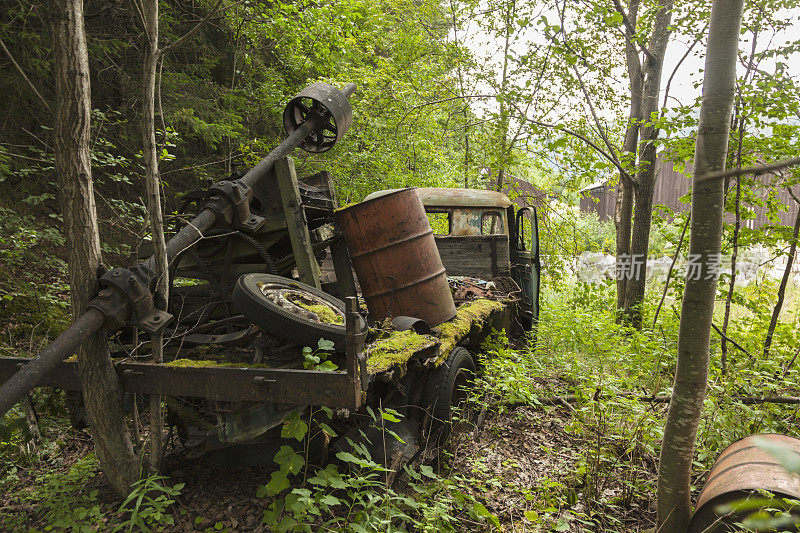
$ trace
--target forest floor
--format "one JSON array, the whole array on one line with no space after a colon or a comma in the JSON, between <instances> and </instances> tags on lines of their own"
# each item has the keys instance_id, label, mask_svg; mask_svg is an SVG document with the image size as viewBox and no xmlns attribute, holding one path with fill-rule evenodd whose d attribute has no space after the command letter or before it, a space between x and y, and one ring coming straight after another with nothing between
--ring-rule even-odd
<instances>
[{"instance_id":1,"label":"forest floor","mask_svg":"<svg viewBox=\"0 0 800 533\"><path fill-rule=\"evenodd\" d=\"M504 531L642 531L653 526L654 504L645 494L639 494L624 505L599 507L587 505L585 482L578 473L589 448L585 438L571 434L565 428L571 421L573 410L564 404L554 407L517 407L502 413L490 412L479 428L472 426L453 435L448 446L447 458L439 463L438 473L442 478L455 479L461 489L483 502L487 509L496 516ZM58 445L42 451L37 461L6 476L0 496L1 530L42 530L57 523L64 527L88 525L87 531L112 530L127 523L129 513L118 512L122 501L112 492L92 456L91 438L87 432L71 429L62 419L48 430L46 437ZM267 482L275 466L219 466L200 459L186 459L179 444L168 452L165 463L166 484L186 483L169 510L175 522L164 531L269 531L262 523L262 516L270 500L256 497L257 489ZM462 512L456 531L486 531L496 529ZM607 502L619 496L624 487L609 477L601 495ZM92 460L85 469L81 466L88 456Z\"/></svg>"},{"instance_id":2,"label":"forest floor","mask_svg":"<svg viewBox=\"0 0 800 533\"><path fill-rule=\"evenodd\" d=\"M676 355L678 322L675 313L663 312L657 328L636 333L615 323L612 291L583 286L548 297L535 346L487 342L480 357L484 371L474 384L468 419L484 418L477 428L463 423L428 471L423 493L415 492L413 484L397 483L396 492L420 505L408 511L412 518L408 531L476 531L502 531L641 532L654 527L656 474L667 404L648 401L648 397L669 395ZM55 530L96 531L127 529L132 513L119 511L123 502L112 493L93 456L90 434L70 428L65 417L62 394L39 388L32 395L41 414L42 444L31 446L18 429L12 440L0 419L0 531L41 530L53 525ZM776 332L777 343L768 358L755 360L748 354L758 354L766 321L753 318L770 314L761 312L732 323L731 334L749 353L729 352L727 376L719 370L719 339L712 337L712 366L704 412L698 432L692 486L696 498L712 465L724 448L741 437L757 433L781 433L797 436L797 405L750 404L736 398L743 396L787 395L800 390L800 373L793 371L800 334L794 324L781 325ZM277 468L274 463L250 467L218 466L201 459L185 459L182 444L168 447L162 486L185 484L166 511L174 525L163 524L165 531L267 531L262 518L274 500L259 496ZM340 503L325 510L327 520L339 513L338 529L346 524ZM753 306L765 299L766 286L752 293ZM371 487L380 503L387 501L379 483ZM15 415L24 424L24 417L18 409Z\"/></svg>"}]
</instances>

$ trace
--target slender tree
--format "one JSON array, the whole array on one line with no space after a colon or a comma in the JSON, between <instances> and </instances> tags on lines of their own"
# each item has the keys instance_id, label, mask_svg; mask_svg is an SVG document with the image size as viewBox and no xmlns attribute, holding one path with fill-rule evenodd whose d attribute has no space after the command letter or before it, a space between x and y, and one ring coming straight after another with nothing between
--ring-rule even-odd
<instances>
[{"instance_id":1,"label":"slender tree","mask_svg":"<svg viewBox=\"0 0 800 533\"><path fill-rule=\"evenodd\" d=\"M800 233L800 198L793 192L791 188L787 188L789 193L798 205L798 211L795 219L790 247L787 257L787 261L778 291L778 298L773 310L764 343L763 352L765 359L768 357L774 334L784 302L786 290L791 274L793 263L796 255L798 236Z\"/></svg>"},{"instance_id":2,"label":"slender tree","mask_svg":"<svg viewBox=\"0 0 800 533\"><path fill-rule=\"evenodd\" d=\"M147 210L151 228L151 240L156 261L156 304L165 310L168 302L168 267L161 200L158 153L156 138L155 113L155 91L158 67L161 53L158 42L159 38L159 11L158 0L142 0L140 7L145 33L145 49L142 78L142 130L143 152L146 170L145 185ZM163 421L160 395L150 395L150 447L149 464L151 471L158 471L162 454ZM163 362L163 334L158 332L151 337L151 348L154 362Z\"/></svg>"},{"instance_id":3,"label":"slender tree","mask_svg":"<svg viewBox=\"0 0 800 533\"><path fill-rule=\"evenodd\" d=\"M57 99L54 126L56 170L60 188L60 199L69 263L72 312L74 320L83 314L91 296L97 292L97 275L102 263L92 177L90 150L90 80L82 0L50 0ZM97 456L110 483L117 494L125 496L138 476L137 459L130 440L122 409L123 392L109 355L105 332L99 332L84 343L78 353L78 363L85 405L88 414Z\"/></svg>"},{"instance_id":4,"label":"slender tree","mask_svg":"<svg viewBox=\"0 0 800 533\"><path fill-rule=\"evenodd\" d=\"M701 179L706 175L724 170L735 90L736 61L743 0L715 0L712 9L705 65L702 102L695 151L689 255L691 263L700 268L688 269L680 322L676 375L665 427L659 466L657 503L658 529L661 533L682 533L686 531L690 515L690 482L694 444L706 391L709 360L709 342L716 294L718 265L714 263L720 254L724 203L723 180Z\"/></svg>"},{"instance_id":5,"label":"slender tree","mask_svg":"<svg viewBox=\"0 0 800 533\"><path fill-rule=\"evenodd\" d=\"M511 0L506 3L503 24L504 39L503 54L503 63L500 87L499 104L498 140L499 146L497 178L495 190L502 191L509 158L508 151L509 110L507 101L509 80L509 68L511 37L515 29L514 24L515 20L516 0Z\"/></svg>"},{"instance_id":6,"label":"slender tree","mask_svg":"<svg viewBox=\"0 0 800 533\"><path fill-rule=\"evenodd\" d=\"M634 120L640 123L638 130L639 138L636 180L633 184L634 211L630 239L630 254L632 269L625 286L624 311L636 328L641 326L641 307L645 292L646 269L656 176L656 140L660 132L653 119L659 115L659 96L664 59L671 32L671 24L673 4L672 0L659 0L652 29L647 46L641 49L645 60L629 65L635 56L627 52L626 59L633 76L630 81L632 117L635 106L640 114ZM626 134L626 149L636 146L633 140L636 134L630 132L632 125L629 121L629 131L630 135ZM627 209L622 202L624 210L621 216L627 216ZM618 234L616 238L625 240L626 236ZM626 39L627 44L632 39ZM634 92L641 89L641 93Z\"/></svg>"},{"instance_id":7,"label":"slender tree","mask_svg":"<svg viewBox=\"0 0 800 533\"><path fill-rule=\"evenodd\" d=\"M590 113L591 136L600 140L595 145L585 135L575 135L588 144L616 167L620 175L615 212L617 269L619 273L617 283L617 306L634 326L641 327L641 304L644 299L647 261L656 175L656 141L659 135L656 119L660 113L659 98L664 60L668 43L672 33L673 0L659 0L654 2L650 12L640 17L641 0L630 0L626 8L617 0L611 6L606 2L595 2L574 9L587 10L597 14L614 10L618 16L609 19L620 27L609 26L610 30L620 29L624 37L625 66L629 83L629 111L622 146L615 144L613 133L605 124L597 107L595 95L585 75L599 69L599 63L590 64L583 51L589 45L582 42L579 32L568 33L567 9L570 3L556 0L554 4L559 15L561 44L571 57L568 63Z\"/></svg>"}]
</instances>

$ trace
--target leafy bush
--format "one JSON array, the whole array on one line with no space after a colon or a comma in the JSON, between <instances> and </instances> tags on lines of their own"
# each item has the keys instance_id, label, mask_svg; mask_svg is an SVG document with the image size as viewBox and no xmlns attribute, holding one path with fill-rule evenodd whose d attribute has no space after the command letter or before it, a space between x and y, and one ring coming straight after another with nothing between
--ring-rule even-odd
<instances>
[{"instance_id":1,"label":"leafy bush","mask_svg":"<svg viewBox=\"0 0 800 533\"><path fill-rule=\"evenodd\" d=\"M178 496L185 485L184 483L179 483L172 486L165 486L159 483L168 479L164 476L154 474L135 483L131 492L119 508L120 513L130 513L127 523L120 524L117 529L125 529L130 532L134 530L148 532L155 528L174 524L174 517L167 511L174 502L174 498Z\"/></svg>"},{"instance_id":2,"label":"leafy bush","mask_svg":"<svg viewBox=\"0 0 800 533\"><path fill-rule=\"evenodd\" d=\"M410 492L400 493L391 488L385 476L396 473L374 459L368 449L369 440L362 430L359 443L347 438L348 450L335 454L344 470L332 463L323 468L315 468L308 464L308 445L304 445L305 457L288 445L282 446L274 458L279 470L272 473L269 483L258 490L257 497L276 497L264 513L264 521L273 531L314 531L319 529L362 532L405 531L455 531L459 529L460 515L468 515L470 519L496 527L500 526L498 519L464 489L466 481L460 478L444 480L435 474L430 466L423 465L418 468L403 466ZM296 412L288 416L282 428L282 437L306 443L315 431L334 437L336 433L324 422L309 417L313 430ZM400 421L401 413L387 408L375 412L367 407L372 423L382 429L383 438L402 439L390 428L392 424ZM330 417L330 411L322 407L321 412Z\"/></svg>"},{"instance_id":3,"label":"leafy bush","mask_svg":"<svg viewBox=\"0 0 800 533\"><path fill-rule=\"evenodd\" d=\"M21 491L16 494L18 501L30 501L37 504L47 525L44 530L63 530L80 532L104 529L105 518L98 500L98 493L97 489L87 490L87 484L98 471L98 463L94 454L89 454L72 465L67 473L50 473L41 475L36 478L36 484L33 491ZM3 516L4 522L15 528L24 526L30 520L23 514Z\"/></svg>"}]
</instances>

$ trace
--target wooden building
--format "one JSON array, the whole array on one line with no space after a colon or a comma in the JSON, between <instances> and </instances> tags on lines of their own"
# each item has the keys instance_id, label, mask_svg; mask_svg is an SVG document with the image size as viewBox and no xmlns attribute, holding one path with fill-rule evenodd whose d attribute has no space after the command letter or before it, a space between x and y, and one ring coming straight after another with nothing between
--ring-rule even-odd
<instances>
[{"instance_id":1,"label":"wooden building","mask_svg":"<svg viewBox=\"0 0 800 533\"><path fill-rule=\"evenodd\" d=\"M690 201L682 202L680 198L690 193L690 178L675 170L672 162L659 156L656 171L657 176L654 193L654 209L664 206L676 211L687 212L691 209ZM586 213L595 212L601 221L613 221L616 203L616 186L607 184L607 182L598 182L580 190L580 211ZM788 208L778 215L784 225L793 226L798 210L798 205L784 188L776 192L774 201ZM742 225L751 228L758 228L768 223L765 206L754 206L755 217L746 219L743 215ZM763 186L758 189L758 197L763 200L767 200L771 175L758 177ZM726 221L734 222L734 214L726 213Z\"/></svg>"}]
</instances>

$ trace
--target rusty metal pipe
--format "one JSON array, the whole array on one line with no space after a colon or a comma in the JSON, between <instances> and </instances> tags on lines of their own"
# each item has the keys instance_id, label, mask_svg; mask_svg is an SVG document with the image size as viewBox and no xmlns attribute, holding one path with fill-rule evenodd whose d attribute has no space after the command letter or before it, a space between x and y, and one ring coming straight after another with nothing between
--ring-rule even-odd
<instances>
[{"instance_id":1,"label":"rusty metal pipe","mask_svg":"<svg viewBox=\"0 0 800 533\"><path fill-rule=\"evenodd\" d=\"M209 229L215 224L218 215L215 211L209 208L205 208L193 219L169 240L166 244L168 261L171 261L184 250L193 244L202 237L203 233ZM155 257L151 256L143 263L151 269L155 269Z\"/></svg>"},{"instance_id":2,"label":"rusty metal pipe","mask_svg":"<svg viewBox=\"0 0 800 533\"><path fill-rule=\"evenodd\" d=\"M308 134L322 125L322 115L314 115L293 132L279 145L241 178L242 182L251 187L261 179L274 165L278 160L286 156L296 148L308 135Z\"/></svg>"},{"instance_id":3,"label":"rusty metal pipe","mask_svg":"<svg viewBox=\"0 0 800 533\"><path fill-rule=\"evenodd\" d=\"M55 368L56 364L70 356L83 341L102 327L104 320L103 316L97 309L91 308L53 342L35 356L19 371L0 387L0 415L5 413L43 378ZM275 162L284 157L300 145L309 134L323 125L323 115L315 114L303 123L240 180L248 186L254 185L274 166ZM204 232L209 229L217 222L218 215L212 208L205 208L198 215L167 242L167 256L169 262L202 237ZM151 256L142 263L150 270L155 270L155 257ZM355 84L350 84L341 91L347 97L351 96L356 88ZM129 318L131 310L127 308L121 317L124 321Z\"/></svg>"},{"instance_id":4,"label":"rusty metal pipe","mask_svg":"<svg viewBox=\"0 0 800 533\"><path fill-rule=\"evenodd\" d=\"M0 387L0 415L4 414L38 384L39 380L51 372L57 364L73 353L83 341L96 332L102 327L104 320L102 313L96 309L92 308L82 315L66 330L36 356L27 363Z\"/></svg>"}]
</instances>

